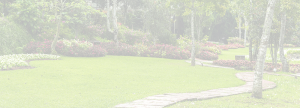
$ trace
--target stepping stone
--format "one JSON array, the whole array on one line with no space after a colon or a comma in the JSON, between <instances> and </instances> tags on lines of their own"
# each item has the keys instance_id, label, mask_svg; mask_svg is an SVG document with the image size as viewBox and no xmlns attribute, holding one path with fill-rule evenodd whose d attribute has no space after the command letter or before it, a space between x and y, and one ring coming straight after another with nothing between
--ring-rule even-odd
<instances>
[{"instance_id":1,"label":"stepping stone","mask_svg":"<svg viewBox=\"0 0 300 108\"><path fill-rule=\"evenodd\" d=\"M171 93L160 95L150 96L143 99L138 100L131 102L115 106L115 108L161 108L175 104L179 102L191 100L201 100L214 98L228 96L237 94L246 93L252 92L253 83L254 79L254 72L245 72L243 73L238 73L237 72L236 77L246 82L246 84L237 87L223 88L210 90L204 91L197 93ZM276 85L274 82L263 80L263 90L271 89L276 87ZM298 75L295 75L300 77L299 73ZM191 61L186 61L189 62Z\"/></svg>"}]
</instances>

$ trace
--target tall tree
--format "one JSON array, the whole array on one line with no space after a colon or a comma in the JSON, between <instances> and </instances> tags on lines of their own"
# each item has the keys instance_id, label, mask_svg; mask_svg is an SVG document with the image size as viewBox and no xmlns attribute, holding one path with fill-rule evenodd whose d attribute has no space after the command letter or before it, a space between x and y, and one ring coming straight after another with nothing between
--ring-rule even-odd
<instances>
[{"instance_id":1,"label":"tall tree","mask_svg":"<svg viewBox=\"0 0 300 108\"><path fill-rule=\"evenodd\" d=\"M277 0L269 0L268 7L267 9L265 21L264 25L263 30L260 47L259 48L258 58L256 64L255 75L253 85L253 90L252 97L257 98L262 98L262 82L264 67L266 53L269 39L270 35L270 33L273 21L274 10Z\"/></svg>"},{"instance_id":2,"label":"tall tree","mask_svg":"<svg viewBox=\"0 0 300 108\"><path fill-rule=\"evenodd\" d=\"M285 32L286 28L285 30L286 22L286 15L285 11L283 11L281 17L281 25L280 36L279 43L280 55L280 59L282 63L282 71L287 72L289 71L288 64L286 59L284 55L284 51L283 46L284 42Z\"/></svg>"},{"instance_id":3,"label":"tall tree","mask_svg":"<svg viewBox=\"0 0 300 108\"><path fill-rule=\"evenodd\" d=\"M106 9L107 17L106 16L107 21L107 31L114 34L114 40L116 43L116 47L120 46L119 45L118 34L119 31L118 26L117 13L117 9L118 1L116 0L111 0L113 1L112 12L113 29L113 30L111 29L110 24L110 16L111 10L110 12L111 8L110 10L111 6L110 5L110 0L107 0L106 7L107 11Z\"/></svg>"}]
</instances>

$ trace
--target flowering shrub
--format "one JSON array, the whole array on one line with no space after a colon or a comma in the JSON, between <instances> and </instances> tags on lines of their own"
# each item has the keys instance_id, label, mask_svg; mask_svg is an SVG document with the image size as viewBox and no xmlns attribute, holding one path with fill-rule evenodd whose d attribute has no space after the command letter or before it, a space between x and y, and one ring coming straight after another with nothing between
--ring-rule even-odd
<instances>
[{"instance_id":1,"label":"flowering shrub","mask_svg":"<svg viewBox=\"0 0 300 108\"><path fill-rule=\"evenodd\" d=\"M86 35L90 37L90 38L93 37L100 37L103 33L105 29L103 29L105 28L100 25L94 25L90 24L84 28L82 32Z\"/></svg>"},{"instance_id":2,"label":"flowering shrub","mask_svg":"<svg viewBox=\"0 0 300 108\"><path fill-rule=\"evenodd\" d=\"M297 47L295 45L291 44L284 44L284 47Z\"/></svg>"},{"instance_id":3,"label":"flowering shrub","mask_svg":"<svg viewBox=\"0 0 300 108\"><path fill-rule=\"evenodd\" d=\"M68 40L62 39L64 40L59 40L56 45L56 51L60 54L68 56L85 57L101 57L106 55L106 50L97 45L93 45L92 43L86 41L72 40ZM28 43L24 49L23 49L25 53L37 53L50 54L51 52L51 47L52 41L48 40L46 40L42 42L30 42L29 45Z\"/></svg>"},{"instance_id":4,"label":"flowering shrub","mask_svg":"<svg viewBox=\"0 0 300 108\"><path fill-rule=\"evenodd\" d=\"M159 45L149 46L148 50L144 51L141 55L142 56L157 57L161 58L178 59L186 59L190 58L190 51L186 50L187 49L182 49L178 47L170 45L164 44L157 44Z\"/></svg>"},{"instance_id":5,"label":"flowering shrub","mask_svg":"<svg viewBox=\"0 0 300 108\"><path fill-rule=\"evenodd\" d=\"M222 50L220 48L216 47L203 47L202 46L201 51L206 51L216 54L221 54Z\"/></svg>"},{"instance_id":6,"label":"flowering shrub","mask_svg":"<svg viewBox=\"0 0 300 108\"><path fill-rule=\"evenodd\" d=\"M213 43L209 42L207 42L203 44L203 46L208 47L216 47L217 45Z\"/></svg>"},{"instance_id":7,"label":"flowering shrub","mask_svg":"<svg viewBox=\"0 0 300 108\"><path fill-rule=\"evenodd\" d=\"M202 51L198 54L197 55L196 57L204 60L217 60L218 59L218 55L210 52L208 51Z\"/></svg>"},{"instance_id":8,"label":"flowering shrub","mask_svg":"<svg viewBox=\"0 0 300 108\"><path fill-rule=\"evenodd\" d=\"M214 63L212 64L223 66L237 68L242 68L240 67L246 68L251 70L255 68L254 67L255 62L252 62L244 60L217 60L212 62Z\"/></svg>"},{"instance_id":9,"label":"flowering shrub","mask_svg":"<svg viewBox=\"0 0 300 108\"><path fill-rule=\"evenodd\" d=\"M242 44L240 45L244 44L244 41L241 39L237 37L229 37L229 39L227 39L229 45L230 44Z\"/></svg>"},{"instance_id":10,"label":"flowering shrub","mask_svg":"<svg viewBox=\"0 0 300 108\"><path fill-rule=\"evenodd\" d=\"M178 38L177 41L179 48L184 49L191 48L191 44L192 42L189 38L185 36L186 37L180 36L179 40Z\"/></svg>"},{"instance_id":11,"label":"flowering shrub","mask_svg":"<svg viewBox=\"0 0 300 108\"><path fill-rule=\"evenodd\" d=\"M300 39L296 36L292 36L291 40L291 44L295 45L296 46L300 46Z\"/></svg>"},{"instance_id":12,"label":"flowering shrub","mask_svg":"<svg viewBox=\"0 0 300 108\"><path fill-rule=\"evenodd\" d=\"M31 41L31 42L26 45L23 49L23 52L26 53L42 53L47 54L51 53L51 47L52 41L45 39L45 41L41 42L36 41L36 42Z\"/></svg>"},{"instance_id":13,"label":"flowering shrub","mask_svg":"<svg viewBox=\"0 0 300 108\"><path fill-rule=\"evenodd\" d=\"M239 48L245 48L245 46L241 44L231 44Z\"/></svg>"},{"instance_id":14,"label":"flowering shrub","mask_svg":"<svg viewBox=\"0 0 300 108\"><path fill-rule=\"evenodd\" d=\"M289 69L290 72L295 73L300 73L300 64L290 64Z\"/></svg>"},{"instance_id":15,"label":"flowering shrub","mask_svg":"<svg viewBox=\"0 0 300 108\"><path fill-rule=\"evenodd\" d=\"M289 50L288 49L287 54L300 54L300 50L298 50L294 49L296 50Z\"/></svg>"},{"instance_id":16,"label":"flowering shrub","mask_svg":"<svg viewBox=\"0 0 300 108\"><path fill-rule=\"evenodd\" d=\"M228 45L227 44L228 49L235 49L239 48L239 47L232 44Z\"/></svg>"},{"instance_id":17,"label":"flowering shrub","mask_svg":"<svg viewBox=\"0 0 300 108\"><path fill-rule=\"evenodd\" d=\"M190 56L190 51L186 50L187 49L182 49L178 47L170 45L162 44L160 46L160 44L149 46L139 43L135 45L134 46L123 43L119 43L119 47L117 49L115 42L108 42L106 43L100 43L101 46L106 49L109 55L119 55L130 56L134 56L153 57L161 58L178 59L188 59Z\"/></svg>"},{"instance_id":18,"label":"flowering shrub","mask_svg":"<svg viewBox=\"0 0 300 108\"><path fill-rule=\"evenodd\" d=\"M218 45L219 48L223 50L228 50L229 49L227 45Z\"/></svg>"},{"instance_id":19,"label":"flowering shrub","mask_svg":"<svg viewBox=\"0 0 300 108\"><path fill-rule=\"evenodd\" d=\"M25 66L29 66L29 64L25 61L28 60L36 60L47 59L56 60L60 58L60 56L53 55L41 54L15 54L13 55L8 55L0 56L0 70L4 70L11 69L15 67Z\"/></svg>"},{"instance_id":20,"label":"flowering shrub","mask_svg":"<svg viewBox=\"0 0 300 108\"><path fill-rule=\"evenodd\" d=\"M129 28L124 26L120 26L120 32L119 30L121 37L122 40L123 38L123 42L127 43L128 44L133 45L137 43L142 42L144 44L149 44L150 33L145 33L141 31L137 30L129 29Z\"/></svg>"}]
</instances>

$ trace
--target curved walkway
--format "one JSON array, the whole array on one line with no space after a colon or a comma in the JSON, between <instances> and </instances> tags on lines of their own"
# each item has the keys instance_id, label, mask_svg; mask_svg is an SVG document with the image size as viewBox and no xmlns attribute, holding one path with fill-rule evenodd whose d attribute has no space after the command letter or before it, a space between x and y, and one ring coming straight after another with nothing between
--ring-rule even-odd
<instances>
[{"instance_id":1,"label":"curved walkway","mask_svg":"<svg viewBox=\"0 0 300 108\"><path fill-rule=\"evenodd\" d=\"M252 72L244 72L242 73L238 73L237 72L236 77L246 82L246 84L241 86L236 87L224 88L210 90L197 93L174 93L158 95L146 97L146 98L127 103L115 106L115 108L161 108L175 104L179 102L193 100L201 100L219 97L221 97L239 94L252 92L253 83L254 79L254 73ZM263 80L263 90L275 88L277 86L274 82Z\"/></svg>"}]
</instances>

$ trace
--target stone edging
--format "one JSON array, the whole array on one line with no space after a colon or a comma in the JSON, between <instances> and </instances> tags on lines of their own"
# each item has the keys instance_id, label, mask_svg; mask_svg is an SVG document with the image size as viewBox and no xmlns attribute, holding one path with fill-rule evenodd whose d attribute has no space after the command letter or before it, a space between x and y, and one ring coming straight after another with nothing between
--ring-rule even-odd
<instances>
[{"instance_id":1,"label":"stone edging","mask_svg":"<svg viewBox=\"0 0 300 108\"><path fill-rule=\"evenodd\" d=\"M173 93L158 95L146 97L146 98L127 103L115 106L115 108L161 108L175 104L179 102L185 101L196 100L203 100L213 98L221 97L239 94L252 92L253 83L254 79L254 73L252 72L244 72L242 73L238 73L237 72L236 77L246 82L246 84L241 86L236 87L224 88L210 90L197 93ZM273 82L265 80L263 80L263 90L275 88L276 84Z\"/></svg>"}]
</instances>

